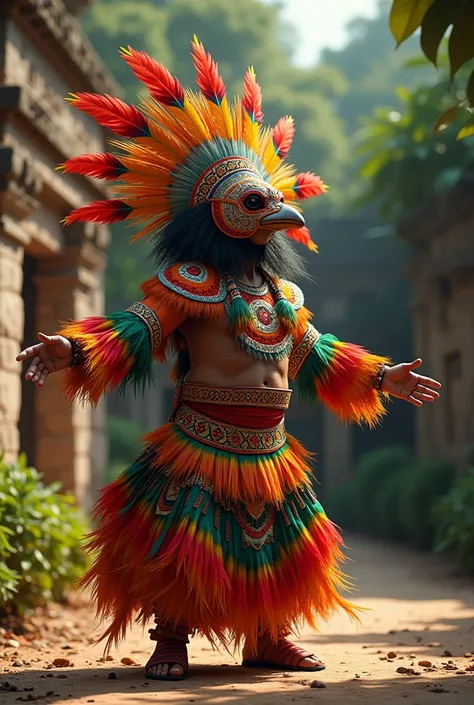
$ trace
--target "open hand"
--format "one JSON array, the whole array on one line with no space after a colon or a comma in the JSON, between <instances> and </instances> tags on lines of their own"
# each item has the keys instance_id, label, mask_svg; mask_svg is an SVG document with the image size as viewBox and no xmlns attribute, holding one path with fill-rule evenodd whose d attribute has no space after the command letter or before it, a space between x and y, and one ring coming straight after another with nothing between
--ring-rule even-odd
<instances>
[{"instance_id":1,"label":"open hand","mask_svg":"<svg viewBox=\"0 0 474 705\"><path fill-rule=\"evenodd\" d=\"M37 338L42 342L25 349L17 356L16 361L21 362L28 358L33 358L25 375L25 379L34 383L38 388L42 387L47 377L50 373L64 369L68 367L72 360L72 347L70 342L64 337L60 335L47 336L39 331Z\"/></svg>"},{"instance_id":2,"label":"open hand","mask_svg":"<svg viewBox=\"0 0 474 705\"><path fill-rule=\"evenodd\" d=\"M437 390L441 388L441 384L437 381L431 378L419 375L415 371L422 363L422 359L418 358L412 362L399 364L387 369L383 378L381 389L391 395L408 401L418 407L422 407L424 402L433 402L440 397Z\"/></svg>"}]
</instances>

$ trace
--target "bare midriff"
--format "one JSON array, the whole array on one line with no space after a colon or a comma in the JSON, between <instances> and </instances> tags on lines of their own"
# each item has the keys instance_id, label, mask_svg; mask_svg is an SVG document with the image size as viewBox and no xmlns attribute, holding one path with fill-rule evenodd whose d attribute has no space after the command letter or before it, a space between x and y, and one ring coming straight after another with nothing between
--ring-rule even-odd
<instances>
[{"instance_id":1,"label":"bare midriff","mask_svg":"<svg viewBox=\"0 0 474 705\"><path fill-rule=\"evenodd\" d=\"M191 368L186 377L187 382L212 386L239 387L262 387L288 389L288 359L277 361L267 361L257 359L241 348L230 331L226 317L215 321L201 321L189 320L179 327L186 339L191 361Z\"/></svg>"}]
</instances>

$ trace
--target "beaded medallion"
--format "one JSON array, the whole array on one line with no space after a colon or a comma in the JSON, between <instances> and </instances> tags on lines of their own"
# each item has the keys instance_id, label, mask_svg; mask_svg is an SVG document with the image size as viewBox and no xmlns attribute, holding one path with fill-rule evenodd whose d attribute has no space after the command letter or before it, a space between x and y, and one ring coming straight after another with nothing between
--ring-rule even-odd
<instances>
[{"instance_id":1,"label":"beaded medallion","mask_svg":"<svg viewBox=\"0 0 474 705\"><path fill-rule=\"evenodd\" d=\"M258 288L259 294L249 293L253 287L243 286L239 282L238 286L241 296L248 305L250 310L250 319L246 328L236 336L239 343L247 352L258 359L273 360L279 360L289 356L293 345L293 335L283 328L275 311L273 297L267 285ZM229 315L230 304L227 299L225 305L227 315Z\"/></svg>"}]
</instances>

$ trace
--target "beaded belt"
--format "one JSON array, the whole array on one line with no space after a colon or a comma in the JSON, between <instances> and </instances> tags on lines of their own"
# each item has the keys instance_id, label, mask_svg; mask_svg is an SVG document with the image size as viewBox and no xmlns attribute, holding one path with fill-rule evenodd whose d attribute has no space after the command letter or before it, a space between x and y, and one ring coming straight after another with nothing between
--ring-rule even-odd
<instances>
[{"instance_id":1,"label":"beaded belt","mask_svg":"<svg viewBox=\"0 0 474 705\"><path fill-rule=\"evenodd\" d=\"M289 408L291 394L292 390L274 388L258 387L213 387L200 384L184 383L181 392L181 399L183 402L211 404L233 406L251 406L263 408L281 409L285 409Z\"/></svg>"},{"instance_id":2,"label":"beaded belt","mask_svg":"<svg viewBox=\"0 0 474 705\"><path fill-rule=\"evenodd\" d=\"M246 428L232 424L221 422L210 418L183 403L177 411L173 422L188 436L206 445L222 450L239 454L256 454L271 453L281 448L285 443L286 439L283 420L278 426L268 429L258 429Z\"/></svg>"}]
</instances>

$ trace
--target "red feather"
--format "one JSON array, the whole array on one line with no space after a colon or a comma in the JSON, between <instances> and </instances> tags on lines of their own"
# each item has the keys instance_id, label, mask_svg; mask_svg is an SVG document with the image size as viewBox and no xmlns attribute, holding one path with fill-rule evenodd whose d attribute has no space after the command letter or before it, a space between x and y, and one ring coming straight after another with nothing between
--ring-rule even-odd
<instances>
[{"instance_id":1,"label":"red feather","mask_svg":"<svg viewBox=\"0 0 474 705\"><path fill-rule=\"evenodd\" d=\"M196 82L199 88L205 97L217 105L220 105L226 93L226 86L219 74L218 69L218 64L213 60L211 55L205 51L203 44L198 42L196 37L192 43L192 56L195 69L197 74L196 78Z\"/></svg>"},{"instance_id":2,"label":"red feather","mask_svg":"<svg viewBox=\"0 0 474 705\"><path fill-rule=\"evenodd\" d=\"M78 156L71 158L57 168L65 173L79 174L99 179L112 180L118 179L127 170L115 156L109 153L92 153Z\"/></svg>"},{"instance_id":3,"label":"red feather","mask_svg":"<svg viewBox=\"0 0 474 705\"><path fill-rule=\"evenodd\" d=\"M133 209L124 202L117 199L111 199L109 200L95 201L79 208L72 210L66 218L62 221L65 225L69 225L75 222L96 222L104 224L112 224L124 220L129 216Z\"/></svg>"},{"instance_id":4,"label":"red feather","mask_svg":"<svg viewBox=\"0 0 474 705\"><path fill-rule=\"evenodd\" d=\"M321 195L326 192L327 188L322 179L318 176L310 172L303 173L300 173L296 178L293 188L297 199L301 200Z\"/></svg>"},{"instance_id":5,"label":"red feather","mask_svg":"<svg viewBox=\"0 0 474 705\"><path fill-rule=\"evenodd\" d=\"M260 85L257 83L255 74L252 68L249 68L245 74L244 83L244 92L242 104L245 110L254 122L262 123L264 114L262 111L262 94Z\"/></svg>"},{"instance_id":6,"label":"red feather","mask_svg":"<svg viewBox=\"0 0 474 705\"><path fill-rule=\"evenodd\" d=\"M147 136L150 135L147 122L145 118L135 106L126 103L120 99L112 97L106 94L102 95L80 92L82 93L72 94L66 99L78 109L92 116L98 124L109 129L119 136L130 137Z\"/></svg>"},{"instance_id":7,"label":"red feather","mask_svg":"<svg viewBox=\"0 0 474 705\"><path fill-rule=\"evenodd\" d=\"M316 244L312 241L311 236L309 229L305 226L301 227L302 228L286 230L286 234L292 239L299 243L303 244L309 249L314 252L318 253L318 248Z\"/></svg>"},{"instance_id":8,"label":"red feather","mask_svg":"<svg viewBox=\"0 0 474 705\"><path fill-rule=\"evenodd\" d=\"M177 78L173 77L169 71L165 67L154 60L145 51L138 51L128 46L128 50L122 49L122 56L130 67L135 75L141 82L145 84L153 98L163 105L179 107L184 109L184 88Z\"/></svg>"},{"instance_id":9,"label":"red feather","mask_svg":"<svg viewBox=\"0 0 474 705\"><path fill-rule=\"evenodd\" d=\"M290 150L295 132L294 122L291 117L284 117L279 119L276 125L275 125L272 137L275 150L279 157L283 159L287 157Z\"/></svg>"}]
</instances>

